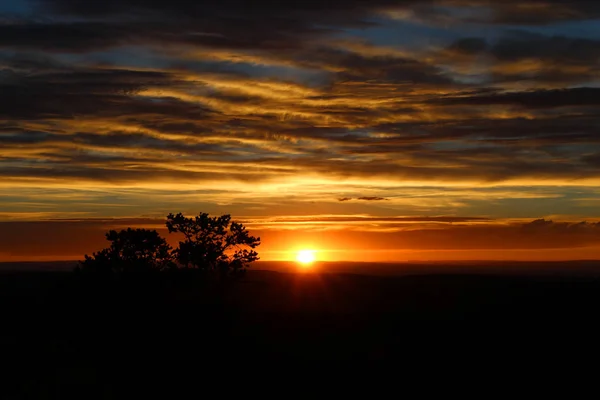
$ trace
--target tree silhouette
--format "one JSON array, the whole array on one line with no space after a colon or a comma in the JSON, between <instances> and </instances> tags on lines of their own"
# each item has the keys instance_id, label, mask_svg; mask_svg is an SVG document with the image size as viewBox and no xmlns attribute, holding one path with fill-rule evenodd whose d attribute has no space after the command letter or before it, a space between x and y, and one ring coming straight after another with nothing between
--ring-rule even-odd
<instances>
[{"instance_id":1,"label":"tree silhouette","mask_svg":"<svg viewBox=\"0 0 600 400\"><path fill-rule=\"evenodd\" d=\"M183 266L189 268L195 268L206 271L213 271L237 273L245 270L250 263L259 259L257 251L252 250L260 245L260 237L251 237L242 224L231 221L230 215L223 215L219 217L210 217L205 213L200 213L197 217L189 218L178 212L177 216L170 213L167 217L166 225L170 233L177 232L183 234L184 240L180 242L175 254L178 262Z\"/></svg>"},{"instance_id":2,"label":"tree silhouette","mask_svg":"<svg viewBox=\"0 0 600 400\"><path fill-rule=\"evenodd\" d=\"M137 229L128 228L119 232L112 230L106 234L106 239L112 243L109 247L95 253L91 256L85 255L85 260L80 263L80 268L84 271L112 273L144 272L165 270L175 266L171 249L167 242L155 230Z\"/></svg>"}]
</instances>

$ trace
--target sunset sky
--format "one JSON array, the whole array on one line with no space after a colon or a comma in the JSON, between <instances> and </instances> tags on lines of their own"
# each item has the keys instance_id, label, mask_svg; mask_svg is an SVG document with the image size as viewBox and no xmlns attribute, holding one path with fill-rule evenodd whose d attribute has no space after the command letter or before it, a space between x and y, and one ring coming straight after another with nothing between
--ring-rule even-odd
<instances>
[{"instance_id":1,"label":"sunset sky","mask_svg":"<svg viewBox=\"0 0 600 400\"><path fill-rule=\"evenodd\" d=\"M559 1L417 0L244 1L132 0L15 0L0 2L0 261L76 259L105 246L104 231L128 226L162 229L168 212L230 214L263 240L259 252L263 260L292 260L297 250L316 249L317 259L362 261L491 259L546 260L600 258L600 2L584 0Z\"/></svg>"}]
</instances>

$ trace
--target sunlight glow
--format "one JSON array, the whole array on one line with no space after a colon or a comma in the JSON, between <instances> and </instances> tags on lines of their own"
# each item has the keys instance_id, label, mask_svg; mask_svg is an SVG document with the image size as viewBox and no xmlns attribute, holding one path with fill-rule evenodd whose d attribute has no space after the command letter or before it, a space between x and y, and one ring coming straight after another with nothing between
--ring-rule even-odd
<instances>
[{"instance_id":1,"label":"sunlight glow","mask_svg":"<svg viewBox=\"0 0 600 400\"><path fill-rule=\"evenodd\" d=\"M299 250L297 254L296 259L299 263L307 265L308 264L310 264L315 261L316 258L315 253L317 253L313 250Z\"/></svg>"}]
</instances>

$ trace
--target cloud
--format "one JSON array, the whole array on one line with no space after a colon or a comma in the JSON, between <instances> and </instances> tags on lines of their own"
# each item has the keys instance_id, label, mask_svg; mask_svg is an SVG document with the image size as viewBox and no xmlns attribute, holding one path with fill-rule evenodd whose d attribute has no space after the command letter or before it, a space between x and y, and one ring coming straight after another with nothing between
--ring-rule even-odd
<instances>
[{"instance_id":1,"label":"cloud","mask_svg":"<svg viewBox=\"0 0 600 400\"><path fill-rule=\"evenodd\" d=\"M0 25L0 48L25 49L42 49L46 51L69 52L87 52L91 49L99 50L117 46L121 43L126 42L130 32L113 24L84 22L70 23L45 23L27 22Z\"/></svg>"},{"instance_id":2,"label":"cloud","mask_svg":"<svg viewBox=\"0 0 600 400\"><path fill-rule=\"evenodd\" d=\"M358 200L371 201L378 201L387 200L386 198L374 196L367 196L363 197L359 197Z\"/></svg>"},{"instance_id":3,"label":"cloud","mask_svg":"<svg viewBox=\"0 0 600 400\"><path fill-rule=\"evenodd\" d=\"M71 119L76 117L107 118L125 116L163 115L188 119L199 118L207 112L207 108L172 98L156 98L136 96L138 92L148 86L157 87L164 87L178 84L166 72L137 71L118 69L76 69L66 72L30 75L16 75L8 82L0 84L0 116L11 120L56 118Z\"/></svg>"},{"instance_id":4,"label":"cloud","mask_svg":"<svg viewBox=\"0 0 600 400\"><path fill-rule=\"evenodd\" d=\"M387 200L386 198L374 196L362 196L364 197L360 197L356 198L356 200L369 201L376 201ZM341 202L353 200L353 198L347 197L342 197L337 199Z\"/></svg>"},{"instance_id":5,"label":"cloud","mask_svg":"<svg viewBox=\"0 0 600 400\"><path fill-rule=\"evenodd\" d=\"M584 106L595 106L600 104L600 100L597 95L600 94L600 88L590 87L584 87L580 88L545 90L536 90L521 92L501 92L470 96L452 97L444 97L433 100L432 102L437 104L454 105L512 105L527 108L539 109L544 108Z\"/></svg>"},{"instance_id":6,"label":"cloud","mask_svg":"<svg viewBox=\"0 0 600 400\"><path fill-rule=\"evenodd\" d=\"M454 66L455 70L470 73L474 71L488 72L487 80L491 84L518 85L524 81L555 86L571 83L588 84L596 79L600 70L600 64L598 60L600 56L600 40L593 38L556 35L545 35L523 30L510 30L497 39L490 39L475 37L461 37L439 52L440 61Z\"/></svg>"},{"instance_id":7,"label":"cloud","mask_svg":"<svg viewBox=\"0 0 600 400\"><path fill-rule=\"evenodd\" d=\"M579 20L594 19L600 16L600 8L596 3L585 0L566 1L564 0L535 0L525 3L516 1L512 1L497 3L492 6L493 12L493 21L500 23L540 25L563 21L574 21Z\"/></svg>"},{"instance_id":8,"label":"cloud","mask_svg":"<svg viewBox=\"0 0 600 400\"><path fill-rule=\"evenodd\" d=\"M559 22L572 21L592 20L600 17L600 7L594 2L583 0L568 1L564 0L536 0L525 2L514 1L492 2L485 0L442 1L422 2L418 5L412 4L390 10L391 15L400 19L418 20L422 22L438 25L458 24L523 25L546 25Z\"/></svg>"},{"instance_id":9,"label":"cloud","mask_svg":"<svg viewBox=\"0 0 600 400\"><path fill-rule=\"evenodd\" d=\"M384 208L394 213L445 212L452 214L471 206L477 215L497 216L504 212L494 204L507 199L487 190L484 204L476 204L469 194L450 196L448 189L514 186L510 198L529 199L538 196L535 187L556 186L552 213L573 213L571 187L595 187L600 181L600 137L598 39L592 29L567 29L557 21L582 21L600 16L600 7L584 1L491 2L482 0L388 1L337 0L325 2L246 2L230 0L215 2L111 0L102 3L67 0L37 0L32 14L0 19L0 186L5 192L83 187L88 194L94 190L148 190L147 198L175 188L218 190L218 194L201 193L187 202L233 205L247 212L275 208L285 213L310 201L326 213L342 209L356 215ZM22 194L10 197L11 212L32 212L33 203L50 213L62 209L53 200ZM408 186L425 193L431 187L441 187L442 194L402 197ZM113 214L116 207L106 199L98 199L97 215ZM124 204L141 205L140 197L119 197ZM153 203L153 212L162 211L169 202ZM532 219L541 216L529 210Z\"/></svg>"},{"instance_id":10,"label":"cloud","mask_svg":"<svg viewBox=\"0 0 600 400\"><path fill-rule=\"evenodd\" d=\"M457 40L449 46L446 50L452 54L467 55L475 55L483 53L487 49L488 45L487 41L483 38L471 37L461 38Z\"/></svg>"},{"instance_id":11,"label":"cloud","mask_svg":"<svg viewBox=\"0 0 600 400\"><path fill-rule=\"evenodd\" d=\"M556 35L549 36L522 31L511 31L507 36L503 37L488 50L496 59L506 61L514 61L526 58L536 58L550 62L554 61L569 64L573 63L596 64L600 53L599 47L600 41L595 39L561 36Z\"/></svg>"},{"instance_id":12,"label":"cloud","mask_svg":"<svg viewBox=\"0 0 600 400\"><path fill-rule=\"evenodd\" d=\"M600 233L600 222L589 222L585 221L577 222L555 222L551 220L542 219L538 219L523 225L522 228L524 232L537 234L548 233L573 234L596 234Z\"/></svg>"},{"instance_id":13,"label":"cloud","mask_svg":"<svg viewBox=\"0 0 600 400\"><path fill-rule=\"evenodd\" d=\"M600 167L600 153L593 153L595 154L591 154L583 156L582 159L585 163L591 165L595 167Z\"/></svg>"}]
</instances>

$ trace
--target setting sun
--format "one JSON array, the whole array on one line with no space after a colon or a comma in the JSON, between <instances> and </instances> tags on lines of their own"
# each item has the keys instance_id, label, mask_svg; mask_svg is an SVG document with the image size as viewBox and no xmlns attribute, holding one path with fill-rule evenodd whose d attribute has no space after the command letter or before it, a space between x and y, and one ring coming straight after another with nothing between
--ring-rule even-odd
<instances>
[{"instance_id":1,"label":"setting sun","mask_svg":"<svg viewBox=\"0 0 600 400\"><path fill-rule=\"evenodd\" d=\"M309 264L315 261L315 251L313 250L301 250L297 253L296 260L300 263L305 264Z\"/></svg>"}]
</instances>

